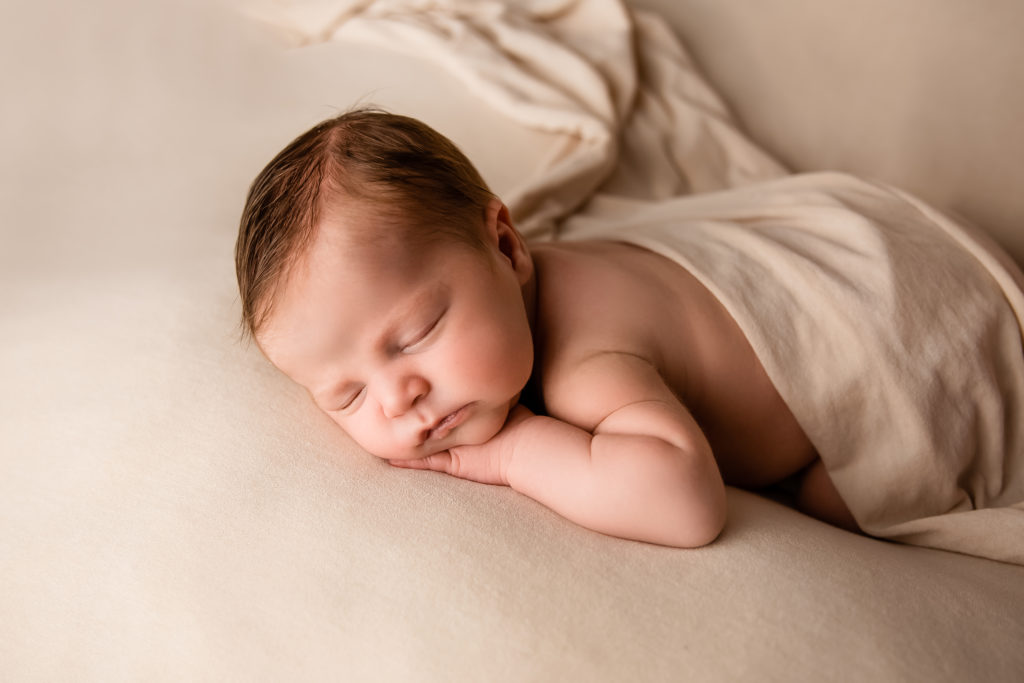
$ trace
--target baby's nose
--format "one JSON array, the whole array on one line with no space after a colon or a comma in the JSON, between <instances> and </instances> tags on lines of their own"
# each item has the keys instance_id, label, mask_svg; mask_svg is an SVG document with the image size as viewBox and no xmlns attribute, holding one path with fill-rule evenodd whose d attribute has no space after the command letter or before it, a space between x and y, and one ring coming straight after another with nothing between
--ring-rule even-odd
<instances>
[{"instance_id":1,"label":"baby's nose","mask_svg":"<svg viewBox=\"0 0 1024 683\"><path fill-rule=\"evenodd\" d=\"M415 405L417 401L426 396L429 391L429 385L424 378L414 375L410 375L398 378L388 386L383 389L378 399L382 410L385 416L390 419L402 416Z\"/></svg>"}]
</instances>

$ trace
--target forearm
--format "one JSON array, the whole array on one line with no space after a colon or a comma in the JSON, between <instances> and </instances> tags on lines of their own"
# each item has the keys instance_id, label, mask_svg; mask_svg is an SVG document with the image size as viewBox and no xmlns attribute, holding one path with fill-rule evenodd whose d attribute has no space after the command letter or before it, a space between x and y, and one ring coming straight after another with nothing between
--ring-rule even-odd
<instances>
[{"instance_id":1,"label":"forearm","mask_svg":"<svg viewBox=\"0 0 1024 683\"><path fill-rule=\"evenodd\" d=\"M570 424L549 417L532 417L521 426L506 472L507 484L582 526L610 535L673 546L692 547L708 543L718 534L724 522L725 507L724 490L718 470L710 452L688 451L656 437L632 434L591 434Z\"/></svg>"}]
</instances>

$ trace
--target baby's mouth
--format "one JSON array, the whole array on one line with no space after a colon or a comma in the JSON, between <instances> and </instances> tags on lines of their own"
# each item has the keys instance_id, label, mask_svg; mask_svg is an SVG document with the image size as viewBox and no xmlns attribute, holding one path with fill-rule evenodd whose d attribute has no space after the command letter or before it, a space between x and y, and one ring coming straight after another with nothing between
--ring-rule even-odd
<instances>
[{"instance_id":1,"label":"baby's mouth","mask_svg":"<svg viewBox=\"0 0 1024 683\"><path fill-rule=\"evenodd\" d=\"M427 440L437 440L445 438L450 432L463 423L469 414L469 409L471 404L467 404L442 418L428 433Z\"/></svg>"}]
</instances>

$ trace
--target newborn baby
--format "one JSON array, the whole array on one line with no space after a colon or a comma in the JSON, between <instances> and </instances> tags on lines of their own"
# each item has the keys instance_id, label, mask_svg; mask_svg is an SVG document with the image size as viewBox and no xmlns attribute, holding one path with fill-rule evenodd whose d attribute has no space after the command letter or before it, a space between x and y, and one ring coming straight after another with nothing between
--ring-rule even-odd
<instances>
[{"instance_id":1,"label":"newborn baby","mask_svg":"<svg viewBox=\"0 0 1024 683\"><path fill-rule=\"evenodd\" d=\"M579 524L605 534L678 547L698 547L717 538L727 518L724 483L758 489L791 478L797 480L797 506L813 516L853 531L860 527L806 433L773 382L747 336L719 298L679 262L636 243L609 238L526 244L502 201L491 193L469 160L446 138L415 119L362 109L325 121L292 142L263 170L251 187L235 251L244 327L272 363L307 390L317 405L366 450L401 467L434 470L479 482L511 486Z\"/></svg>"}]
</instances>

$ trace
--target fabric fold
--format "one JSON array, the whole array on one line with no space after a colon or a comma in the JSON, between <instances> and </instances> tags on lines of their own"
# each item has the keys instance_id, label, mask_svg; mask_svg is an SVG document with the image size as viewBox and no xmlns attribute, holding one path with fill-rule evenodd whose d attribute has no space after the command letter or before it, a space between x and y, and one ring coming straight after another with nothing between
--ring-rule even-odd
<instances>
[{"instance_id":1,"label":"fabric fold","mask_svg":"<svg viewBox=\"0 0 1024 683\"><path fill-rule=\"evenodd\" d=\"M525 236L536 239L555 236L558 224L597 193L660 199L692 192L713 190L780 176L785 170L745 136L667 25L653 13L632 12L619 0L467 0L283 1L249 4L249 14L280 29L296 45L335 41L368 44L430 60L463 83L496 112L528 129L556 135L557 144L546 153L538 170L503 197Z\"/></svg>"},{"instance_id":2,"label":"fabric fold","mask_svg":"<svg viewBox=\"0 0 1024 683\"><path fill-rule=\"evenodd\" d=\"M609 239L636 244L672 259L693 274L723 303L745 334L779 392L818 451L834 483L863 530L879 537L1024 565L1024 311L1023 276L1005 254L945 216L903 192L838 173L803 174L737 189L660 202L607 201L565 223L564 239Z\"/></svg>"}]
</instances>

